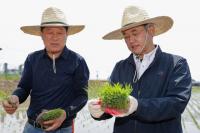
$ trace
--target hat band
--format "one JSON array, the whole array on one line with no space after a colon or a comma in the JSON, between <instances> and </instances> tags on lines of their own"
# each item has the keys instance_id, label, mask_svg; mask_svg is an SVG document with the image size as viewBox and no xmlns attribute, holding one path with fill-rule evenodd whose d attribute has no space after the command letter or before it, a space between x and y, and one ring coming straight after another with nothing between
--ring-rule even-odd
<instances>
[{"instance_id":1,"label":"hat band","mask_svg":"<svg viewBox=\"0 0 200 133\"><path fill-rule=\"evenodd\" d=\"M41 25L50 24L63 24L67 26L67 24L63 22L59 22L57 21L58 22L55 21L53 22L45 22L41 23Z\"/></svg>"}]
</instances>

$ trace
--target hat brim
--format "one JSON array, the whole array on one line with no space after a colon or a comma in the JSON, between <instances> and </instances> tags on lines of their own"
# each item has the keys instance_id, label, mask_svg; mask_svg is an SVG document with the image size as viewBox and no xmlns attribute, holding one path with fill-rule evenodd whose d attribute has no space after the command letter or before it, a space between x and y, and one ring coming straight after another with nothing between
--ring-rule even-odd
<instances>
[{"instance_id":1,"label":"hat brim","mask_svg":"<svg viewBox=\"0 0 200 133\"><path fill-rule=\"evenodd\" d=\"M47 25L43 25L27 26L22 26L20 29L25 33L32 35L41 36L41 27L68 27L68 32L67 32L68 34L66 35L72 35L77 33L83 30L85 26L83 25L71 25L55 24L45 24Z\"/></svg>"},{"instance_id":2,"label":"hat brim","mask_svg":"<svg viewBox=\"0 0 200 133\"><path fill-rule=\"evenodd\" d=\"M160 16L158 17L152 18L139 22L130 24L126 26L122 27L119 29L113 31L109 33L104 36L103 35L103 39L108 40L120 40L124 38L123 33L122 35L122 31L138 26L145 24L152 23L154 24L155 29L155 33L154 35L156 36L161 34L167 31L171 28L173 24L173 20L170 17L166 16Z\"/></svg>"}]
</instances>

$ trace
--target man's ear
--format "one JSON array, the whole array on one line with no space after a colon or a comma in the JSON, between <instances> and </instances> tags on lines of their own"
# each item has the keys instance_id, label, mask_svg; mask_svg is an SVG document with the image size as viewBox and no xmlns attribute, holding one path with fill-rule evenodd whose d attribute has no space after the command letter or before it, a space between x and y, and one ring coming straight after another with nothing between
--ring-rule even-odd
<instances>
[{"instance_id":1,"label":"man's ear","mask_svg":"<svg viewBox=\"0 0 200 133\"><path fill-rule=\"evenodd\" d=\"M155 29L154 25L150 25L148 28L148 31L149 35L153 37L154 35L155 37Z\"/></svg>"}]
</instances>

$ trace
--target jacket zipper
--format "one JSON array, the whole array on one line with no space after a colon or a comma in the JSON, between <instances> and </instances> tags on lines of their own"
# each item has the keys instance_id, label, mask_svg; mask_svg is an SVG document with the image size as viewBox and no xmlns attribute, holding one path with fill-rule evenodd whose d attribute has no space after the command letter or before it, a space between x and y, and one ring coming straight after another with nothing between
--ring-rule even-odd
<instances>
[{"instance_id":1,"label":"jacket zipper","mask_svg":"<svg viewBox=\"0 0 200 133\"><path fill-rule=\"evenodd\" d=\"M53 71L55 75L56 73L56 68L55 59L55 55L53 53Z\"/></svg>"}]
</instances>

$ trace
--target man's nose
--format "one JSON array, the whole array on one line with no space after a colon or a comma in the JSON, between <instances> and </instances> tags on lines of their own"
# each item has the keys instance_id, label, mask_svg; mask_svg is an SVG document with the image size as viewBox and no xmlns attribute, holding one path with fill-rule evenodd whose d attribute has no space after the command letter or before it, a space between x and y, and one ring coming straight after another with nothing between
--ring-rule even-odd
<instances>
[{"instance_id":1,"label":"man's nose","mask_svg":"<svg viewBox=\"0 0 200 133\"><path fill-rule=\"evenodd\" d=\"M53 40L58 40L59 39L59 35L55 34L53 34L52 37Z\"/></svg>"},{"instance_id":2,"label":"man's nose","mask_svg":"<svg viewBox=\"0 0 200 133\"><path fill-rule=\"evenodd\" d=\"M130 36L129 40L131 43L135 42L135 37L134 36Z\"/></svg>"}]
</instances>

